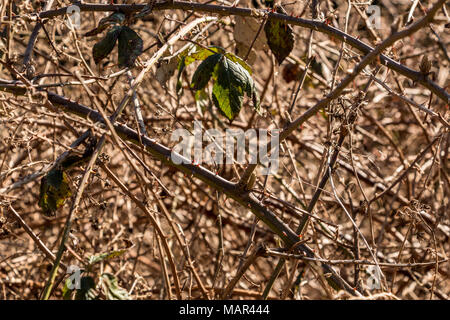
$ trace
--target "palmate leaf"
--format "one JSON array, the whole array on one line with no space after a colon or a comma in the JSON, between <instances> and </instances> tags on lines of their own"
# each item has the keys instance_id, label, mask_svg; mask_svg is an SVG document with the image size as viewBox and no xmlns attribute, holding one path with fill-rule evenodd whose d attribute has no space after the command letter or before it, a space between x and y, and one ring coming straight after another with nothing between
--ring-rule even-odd
<instances>
[{"instance_id":1,"label":"palmate leaf","mask_svg":"<svg viewBox=\"0 0 450 320\"><path fill-rule=\"evenodd\" d=\"M294 39L293 30L291 26L283 22L270 19L266 22L264 29L269 47L276 58L278 64L281 64L284 60L290 53L294 46ZM283 13L281 9L277 8L277 13Z\"/></svg>"},{"instance_id":2,"label":"palmate leaf","mask_svg":"<svg viewBox=\"0 0 450 320\"><path fill-rule=\"evenodd\" d=\"M247 87L247 76L239 69L239 65L225 58L220 61L218 71L217 80L213 87L213 102L226 117L231 121L238 115L242 106L245 88Z\"/></svg>"},{"instance_id":3,"label":"palmate leaf","mask_svg":"<svg viewBox=\"0 0 450 320\"><path fill-rule=\"evenodd\" d=\"M109 55L113 49L121 33L122 27L118 26L115 26L107 33L105 37L95 44L93 48L93 57L96 64L98 64L98 63Z\"/></svg>"},{"instance_id":4,"label":"palmate leaf","mask_svg":"<svg viewBox=\"0 0 450 320\"><path fill-rule=\"evenodd\" d=\"M93 55L95 63L97 64L111 53L117 41L118 41L118 63L119 67L132 67L134 64L137 57L143 53L143 41L138 34L127 26L115 26L106 34L107 35L93 46Z\"/></svg>"},{"instance_id":5,"label":"palmate leaf","mask_svg":"<svg viewBox=\"0 0 450 320\"><path fill-rule=\"evenodd\" d=\"M132 67L137 57L142 54L143 50L143 41L137 33L128 27L123 26L120 33L118 41L118 57L119 67Z\"/></svg>"},{"instance_id":6,"label":"palmate leaf","mask_svg":"<svg viewBox=\"0 0 450 320\"><path fill-rule=\"evenodd\" d=\"M39 205L42 209L44 214L45 215L50 217L55 215L55 211L62 206L67 198L71 196L71 192L69 187L67 175L64 171L57 169L52 169L46 176L42 178L41 182L39 200Z\"/></svg>"},{"instance_id":7,"label":"palmate leaf","mask_svg":"<svg viewBox=\"0 0 450 320\"><path fill-rule=\"evenodd\" d=\"M242 107L244 92L252 99L253 104L256 109L259 109L259 98L257 94L253 80L247 70L238 63L231 61L227 57L223 57L219 63L219 66L217 72L217 79L213 87L213 102L231 122L238 115Z\"/></svg>"},{"instance_id":8,"label":"palmate leaf","mask_svg":"<svg viewBox=\"0 0 450 320\"><path fill-rule=\"evenodd\" d=\"M188 52L182 55L178 67L177 93L181 94L181 73L187 65L197 60L203 60L193 75L190 87L196 91L195 98L197 103L207 102L205 98L206 93L204 89L212 78L214 82L212 94L212 99L215 106L232 122L239 113L243 104L243 99L245 94L251 99L256 110L259 110L259 99L254 82L251 76L252 71L249 65L239 57L219 47L201 48L197 47L195 52L191 53Z\"/></svg>"},{"instance_id":9,"label":"palmate leaf","mask_svg":"<svg viewBox=\"0 0 450 320\"><path fill-rule=\"evenodd\" d=\"M187 66L196 61L202 61L215 54L220 53L225 53L224 49L218 47L202 48L197 46L190 49L185 50L184 52L180 54L179 62L177 67L178 71L177 80L176 90L178 95L182 95L182 84L181 77L182 73Z\"/></svg>"},{"instance_id":10,"label":"palmate leaf","mask_svg":"<svg viewBox=\"0 0 450 320\"><path fill-rule=\"evenodd\" d=\"M212 99L216 107L232 122L242 109L244 93L251 98L254 106L258 111L259 107L259 100L251 74L251 68L240 58L230 53L220 51L219 53L212 54L206 57L198 67L192 78L191 87L195 90L204 90L211 77L214 81L212 95ZM196 101L202 96L196 94ZM206 55L206 51L203 51L202 55ZM201 55L196 57L202 57Z\"/></svg>"}]
</instances>

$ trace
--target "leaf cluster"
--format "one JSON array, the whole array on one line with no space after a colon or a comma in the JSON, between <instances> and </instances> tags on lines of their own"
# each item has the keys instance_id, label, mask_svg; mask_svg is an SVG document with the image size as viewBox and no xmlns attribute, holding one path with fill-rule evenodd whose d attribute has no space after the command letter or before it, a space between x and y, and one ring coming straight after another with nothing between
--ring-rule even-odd
<instances>
[{"instance_id":1,"label":"leaf cluster","mask_svg":"<svg viewBox=\"0 0 450 320\"><path fill-rule=\"evenodd\" d=\"M97 64L104 59L111 53L115 46L116 42L118 42L118 63L119 67L132 67L134 64L137 57L143 53L143 41L137 33L129 27L125 25L123 25L125 21L125 15L122 13L113 13L113 14L101 20L96 28L86 33L85 36L93 36L98 34L109 28L109 30L105 36L98 42L94 46L92 52L95 63Z\"/></svg>"},{"instance_id":2,"label":"leaf cluster","mask_svg":"<svg viewBox=\"0 0 450 320\"><path fill-rule=\"evenodd\" d=\"M202 61L194 73L190 86L196 93L196 100L203 98L207 94L203 92L211 79L213 80L212 96L211 97L214 104L220 111L225 116L231 121L238 115L243 105L243 101L244 95L247 95L252 101L254 107L258 112L260 103L258 94L256 90L254 82L251 75L252 71L249 65L239 57L218 47L211 47L209 48L196 48L195 52L183 56L179 64L179 78L185 67L195 61ZM179 79L178 83L178 88L181 87Z\"/></svg>"}]
</instances>

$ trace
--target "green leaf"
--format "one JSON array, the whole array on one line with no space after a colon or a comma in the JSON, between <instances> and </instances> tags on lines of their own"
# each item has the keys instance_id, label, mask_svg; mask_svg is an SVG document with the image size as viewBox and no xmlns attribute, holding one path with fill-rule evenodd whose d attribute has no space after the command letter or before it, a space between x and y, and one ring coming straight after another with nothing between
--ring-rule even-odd
<instances>
[{"instance_id":1,"label":"green leaf","mask_svg":"<svg viewBox=\"0 0 450 320\"><path fill-rule=\"evenodd\" d=\"M251 98L257 111L259 107L259 98L256 92L254 82L246 68L240 64L238 59L231 60L226 55L216 54L205 59L195 72L191 85L194 89L199 90L204 89L212 75L215 81L212 94L212 99L216 107L231 121L238 115L242 107L244 92ZM196 95L196 100L201 97Z\"/></svg>"},{"instance_id":2,"label":"green leaf","mask_svg":"<svg viewBox=\"0 0 450 320\"><path fill-rule=\"evenodd\" d=\"M259 98L255 88L255 84L251 76L252 71L249 65L239 57L231 53L228 53L223 49L219 47L212 47L217 53L211 54L206 49L202 49L188 56L183 56L179 64L179 77L186 64L187 57L193 57L199 60L204 58L203 62L199 65L192 78L191 84L191 88L197 91L195 95L196 102L198 107L205 107L208 103L204 89L211 78L214 80L212 95L213 102L223 115L225 115L231 122L238 115L242 107L244 94L251 98L254 106L257 111L259 110Z\"/></svg>"},{"instance_id":3,"label":"green leaf","mask_svg":"<svg viewBox=\"0 0 450 320\"><path fill-rule=\"evenodd\" d=\"M75 300L96 300L98 295L95 289L96 285L94 280L93 278L89 276L85 276L80 279L80 289L76 290Z\"/></svg>"},{"instance_id":4,"label":"green leaf","mask_svg":"<svg viewBox=\"0 0 450 320\"><path fill-rule=\"evenodd\" d=\"M242 67L246 69L251 76L252 74L252 70L251 68L244 60L232 53L226 53L225 56L230 60L234 62L239 63Z\"/></svg>"},{"instance_id":5,"label":"green leaf","mask_svg":"<svg viewBox=\"0 0 450 320\"><path fill-rule=\"evenodd\" d=\"M101 275L101 280L102 290L108 300L127 300L129 299L128 292L124 289L119 286L116 278L113 274L105 273Z\"/></svg>"},{"instance_id":6,"label":"green leaf","mask_svg":"<svg viewBox=\"0 0 450 320\"><path fill-rule=\"evenodd\" d=\"M121 32L122 27L115 26L106 35L103 39L96 43L93 48L93 55L95 63L97 64L111 53Z\"/></svg>"},{"instance_id":7,"label":"green leaf","mask_svg":"<svg viewBox=\"0 0 450 320\"><path fill-rule=\"evenodd\" d=\"M202 48L197 46L194 52L186 55L185 58L185 65L187 66L193 62L196 61L202 61L209 57L209 56L220 53L220 54L224 54L225 50L219 47L215 47L215 46L207 48Z\"/></svg>"},{"instance_id":8,"label":"green leaf","mask_svg":"<svg viewBox=\"0 0 450 320\"><path fill-rule=\"evenodd\" d=\"M264 28L268 44L270 49L275 56L277 60L278 64L281 64L285 58L289 55L292 50L294 46L294 41L293 30L291 26L283 22L269 19L266 23Z\"/></svg>"},{"instance_id":9,"label":"green leaf","mask_svg":"<svg viewBox=\"0 0 450 320\"><path fill-rule=\"evenodd\" d=\"M218 68L217 79L213 87L213 102L226 117L231 121L238 115L242 106L243 102L244 91L247 88L248 74L240 65L225 58L221 60Z\"/></svg>"},{"instance_id":10,"label":"green leaf","mask_svg":"<svg viewBox=\"0 0 450 320\"><path fill-rule=\"evenodd\" d=\"M210 102L208 95L205 90L197 90L195 94L195 97L197 108L201 110L205 110L209 105L209 100Z\"/></svg>"},{"instance_id":11,"label":"green leaf","mask_svg":"<svg viewBox=\"0 0 450 320\"><path fill-rule=\"evenodd\" d=\"M182 85L182 81L181 77L186 65L185 66L185 61L186 57L182 57L179 62L177 67L178 71L176 89L177 95L182 95L183 90Z\"/></svg>"},{"instance_id":12,"label":"green leaf","mask_svg":"<svg viewBox=\"0 0 450 320\"><path fill-rule=\"evenodd\" d=\"M181 75L185 68L193 62L201 60L202 61L211 56L217 53L223 53L224 49L218 47L202 48L198 46L186 50L180 54L179 62L177 67L178 71L176 90L178 95L182 95L182 84Z\"/></svg>"},{"instance_id":13,"label":"green leaf","mask_svg":"<svg viewBox=\"0 0 450 320\"><path fill-rule=\"evenodd\" d=\"M122 250L118 250L104 253L97 255L92 256L89 258L89 262L88 262L91 266L101 261L114 258L119 256L126 252L126 249L120 249Z\"/></svg>"},{"instance_id":14,"label":"green leaf","mask_svg":"<svg viewBox=\"0 0 450 320\"><path fill-rule=\"evenodd\" d=\"M73 292L73 289L70 289L69 286L70 284L71 286L72 282L70 278L67 278L65 282L62 291L64 301L65 300L71 300L71 296Z\"/></svg>"},{"instance_id":15,"label":"green leaf","mask_svg":"<svg viewBox=\"0 0 450 320\"><path fill-rule=\"evenodd\" d=\"M124 22L125 18L125 14L116 12L100 20L97 27L86 33L85 34L84 36L92 36L96 35L111 26L115 26L120 25Z\"/></svg>"},{"instance_id":16,"label":"green leaf","mask_svg":"<svg viewBox=\"0 0 450 320\"><path fill-rule=\"evenodd\" d=\"M205 59L199 66L193 76L191 86L195 90L202 90L207 84L213 74L215 68L219 61L224 55L218 54L213 54Z\"/></svg>"},{"instance_id":17,"label":"green leaf","mask_svg":"<svg viewBox=\"0 0 450 320\"><path fill-rule=\"evenodd\" d=\"M121 30L119 37L118 44L119 58L118 57L119 67L132 67L137 57L142 54L143 50L143 41L136 32L128 27L124 26Z\"/></svg>"},{"instance_id":18,"label":"green leaf","mask_svg":"<svg viewBox=\"0 0 450 320\"><path fill-rule=\"evenodd\" d=\"M214 103L216 107L218 107L222 114L226 116L232 122L239 113L243 102L243 93L239 92L238 88L232 86L227 88L218 84L218 82L216 82L213 87L213 93L212 98Z\"/></svg>"},{"instance_id":19,"label":"green leaf","mask_svg":"<svg viewBox=\"0 0 450 320\"><path fill-rule=\"evenodd\" d=\"M66 199L71 196L71 192L69 187L67 175L64 171L57 169L52 169L46 176L42 178L41 182L39 200L39 205L42 209L44 214L47 216L54 216L54 212L63 205Z\"/></svg>"}]
</instances>

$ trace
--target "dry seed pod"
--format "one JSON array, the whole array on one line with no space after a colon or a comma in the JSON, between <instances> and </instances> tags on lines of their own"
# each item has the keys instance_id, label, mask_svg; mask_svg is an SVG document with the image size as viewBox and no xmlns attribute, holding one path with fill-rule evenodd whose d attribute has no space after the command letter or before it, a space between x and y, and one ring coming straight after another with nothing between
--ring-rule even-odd
<instances>
[{"instance_id":1,"label":"dry seed pod","mask_svg":"<svg viewBox=\"0 0 450 320\"><path fill-rule=\"evenodd\" d=\"M427 55L424 55L419 66L420 71L425 74L428 74L430 71L431 67L431 63L428 58Z\"/></svg>"}]
</instances>

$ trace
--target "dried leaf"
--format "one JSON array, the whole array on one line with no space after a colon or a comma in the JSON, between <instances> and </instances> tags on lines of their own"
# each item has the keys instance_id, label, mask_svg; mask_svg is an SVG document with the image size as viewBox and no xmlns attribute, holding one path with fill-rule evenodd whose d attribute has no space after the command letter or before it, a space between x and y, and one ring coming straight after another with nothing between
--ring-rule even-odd
<instances>
[{"instance_id":1,"label":"dried leaf","mask_svg":"<svg viewBox=\"0 0 450 320\"><path fill-rule=\"evenodd\" d=\"M421 62L419 66L420 71L424 74L428 74L430 72L431 66L431 62L429 60L427 55L424 55L422 58Z\"/></svg>"},{"instance_id":2,"label":"dried leaf","mask_svg":"<svg viewBox=\"0 0 450 320\"><path fill-rule=\"evenodd\" d=\"M101 283L103 292L108 300L128 300L129 298L128 293L125 289L121 288L118 284L117 278L113 275L108 273L104 273L101 277Z\"/></svg>"},{"instance_id":3,"label":"dried leaf","mask_svg":"<svg viewBox=\"0 0 450 320\"><path fill-rule=\"evenodd\" d=\"M122 27L113 27L106 35L103 39L96 43L93 48L93 57L96 64L98 64L98 63L109 55L113 49L121 32Z\"/></svg>"},{"instance_id":4,"label":"dried leaf","mask_svg":"<svg viewBox=\"0 0 450 320\"><path fill-rule=\"evenodd\" d=\"M294 46L294 39L293 30L291 26L281 21L269 19L266 23L264 28L268 43L269 46L272 52L275 56L277 60L278 64L281 64L284 60L290 53Z\"/></svg>"},{"instance_id":5,"label":"dried leaf","mask_svg":"<svg viewBox=\"0 0 450 320\"><path fill-rule=\"evenodd\" d=\"M41 182L39 200L39 206L42 208L44 215L51 217L55 215L55 211L62 206L67 198L71 196L71 192L69 187L67 175L64 171L58 169L54 169L49 172L46 176L42 178Z\"/></svg>"},{"instance_id":6,"label":"dried leaf","mask_svg":"<svg viewBox=\"0 0 450 320\"><path fill-rule=\"evenodd\" d=\"M256 51L261 50L267 50L267 40L266 36L263 31L259 33L258 38L256 36L262 22L262 21L256 19L251 17L236 16L235 19L234 33L233 34L236 43L246 44L248 46L253 42L256 37L255 41L252 48Z\"/></svg>"},{"instance_id":7,"label":"dried leaf","mask_svg":"<svg viewBox=\"0 0 450 320\"><path fill-rule=\"evenodd\" d=\"M142 54L143 50L143 41L136 32L128 27L124 26L121 30L118 41L118 46L119 56L118 60L119 64L119 67L132 67L137 57Z\"/></svg>"},{"instance_id":8,"label":"dried leaf","mask_svg":"<svg viewBox=\"0 0 450 320\"><path fill-rule=\"evenodd\" d=\"M155 77L157 81L162 85L160 86L166 87L167 83L167 82L174 74L178 64L177 58L173 58L169 60L163 60L159 65L155 73Z\"/></svg>"}]
</instances>

